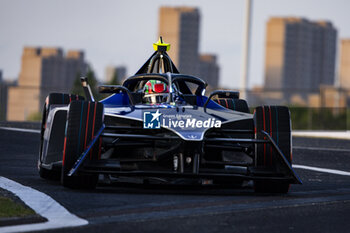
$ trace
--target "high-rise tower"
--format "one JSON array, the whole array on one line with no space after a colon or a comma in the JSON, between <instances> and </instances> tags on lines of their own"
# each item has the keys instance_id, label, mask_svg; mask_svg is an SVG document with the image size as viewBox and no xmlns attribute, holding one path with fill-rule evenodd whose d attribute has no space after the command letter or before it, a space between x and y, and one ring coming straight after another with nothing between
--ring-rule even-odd
<instances>
[{"instance_id":1,"label":"high-rise tower","mask_svg":"<svg viewBox=\"0 0 350 233\"><path fill-rule=\"evenodd\" d=\"M305 96L309 93L318 92L320 84L329 85L333 85L335 76L335 60L336 52L337 32L330 22L322 21L313 22L302 18L272 18L267 22L266 41L265 74L265 90L271 90L282 91L285 97L297 93Z\"/></svg>"},{"instance_id":2,"label":"high-rise tower","mask_svg":"<svg viewBox=\"0 0 350 233\"><path fill-rule=\"evenodd\" d=\"M340 69L339 73L340 83L341 88L342 88L346 89L350 91L350 39L344 39L342 40L341 41L341 52L340 65L339 69Z\"/></svg>"},{"instance_id":3,"label":"high-rise tower","mask_svg":"<svg viewBox=\"0 0 350 233\"><path fill-rule=\"evenodd\" d=\"M18 86L10 87L8 93L8 99L7 120L14 121L23 121L33 114L40 112L47 95L52 92L58 92L69 93L78 74L85 75L87 70L87 65L84 60L84 55L82 51L68 51L65 57L61 48L56 48L24 47L22 58L22 63L21 70L18 81Z\"/></svg>"},{"instance_id":4,"label":"high-rise tower","mask_svg":"<svg viewBox=\"0 0 350 233\"><path fill-rule=\"evenodd\" d=\"M199 75L199 34L200 14L198 8L188 7L161 7L159 14L159 36L163 37L164 41L171 44L171 48L169 54L171 58L182 74Z\"/></svg>"}]
</instances>

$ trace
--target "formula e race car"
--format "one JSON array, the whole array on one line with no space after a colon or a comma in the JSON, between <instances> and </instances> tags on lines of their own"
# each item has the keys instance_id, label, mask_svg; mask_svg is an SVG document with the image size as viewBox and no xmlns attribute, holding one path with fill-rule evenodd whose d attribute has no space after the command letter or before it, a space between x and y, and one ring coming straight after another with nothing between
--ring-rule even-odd
<instances>
[{"instance_id":1,"label":"formula e race car","mask_svg":"<svg viewBox=\"0 0 350 233\"><path fill-rule=\"evenodd\" d=\"M155 51L142 67L132 76L126 79L122 85L105 85L99 87L99 92L112 94L100 101L95 101L87 79L81 78L82 87L86 97L52 92L46 99L43 111L40 148L38 166L40 176L47 179L59 176L63 185L72 188L93 188L97 185L99 174L116 177L136 177L142 179L156 178L167 180L182 180L191 179L211 183L236 183L253 180L255 192L287 193L291 184L303 183L292 168L292 146L290 113L288 108L283 106L258 106L251 115L246 101L239 98L239 92L222 90L212 92L208 97L204 95L207 83L200 78L180 73L166 52L171 47L160 39L157 43L153 44Z\"/></svg>"}]
</instances>

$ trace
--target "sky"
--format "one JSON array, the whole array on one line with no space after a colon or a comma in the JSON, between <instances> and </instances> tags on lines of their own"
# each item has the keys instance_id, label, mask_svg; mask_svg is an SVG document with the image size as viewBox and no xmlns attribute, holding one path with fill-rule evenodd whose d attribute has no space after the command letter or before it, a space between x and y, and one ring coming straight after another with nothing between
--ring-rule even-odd
<instances>
[{"instance_id":1,"label":"sky","mask_svg":"<svg viewBox=\"0 0 350 233\"><path fill-rule=\"evenodd\" d=\"M201 12L199 53L211 53L217 55L220 68L220 86L227 88L239 88L240 79L245 5L245 0L147 0L30 0L0 0L0 68L5 79L16 79L20 73L21 58L23 47L28 46L61 47L66 51L70 49L84 50L86 60L90 63L101 81L104 77L104 73L106 65L126 65L129 75L133 75L153 52L152 43L157 42L158 28L158 12L160 6L187 6L198 7ZM345 38L350 38L350 13L350 0L253 0L251 44L249 74L249 86L262 85L264 81L265 33L266 23L270 17L277 16L285 17L289 16L304 17L310 20L330 20L338 31L338 39Z\"/></svg>"}]
</instances>

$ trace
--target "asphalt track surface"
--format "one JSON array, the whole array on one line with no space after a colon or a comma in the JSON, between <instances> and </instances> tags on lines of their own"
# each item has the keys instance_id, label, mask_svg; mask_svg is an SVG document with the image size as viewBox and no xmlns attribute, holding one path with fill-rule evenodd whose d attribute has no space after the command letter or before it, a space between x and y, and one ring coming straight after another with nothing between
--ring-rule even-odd
<instances>
[{"instance_id":1,"label":"asphalt track surface","mask_svg":"<svg viewBox=\"0 0 350 233\"><path fill-rule=\"evenodd\" d=\"M173 185L112 184L100 184L96 190L90 191L73 190L64 188L57 181L48 181L40 178L37 172L36 165L39 143L39 135L34 133L9 131L0 129L0 175L47 194L57 201L72 213L89 221L88 225L74 228L50 230L48 232L190 232L322 232L350 232L350 176L332 174L301 169L295 169L303 181L304 185L292 185L290 192L285 195L255 194L251 187L225 187ZM301 138L293 138L293 160L295 164L346 171L350 172L350 141L340 140Z\"/></svg>"}]
</instances>

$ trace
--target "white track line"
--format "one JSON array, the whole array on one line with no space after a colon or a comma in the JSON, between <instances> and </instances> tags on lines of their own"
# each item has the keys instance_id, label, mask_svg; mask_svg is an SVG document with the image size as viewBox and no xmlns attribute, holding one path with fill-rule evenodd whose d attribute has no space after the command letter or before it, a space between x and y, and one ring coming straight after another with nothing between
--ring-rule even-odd
<instances>
[{"instance_id":1,"label":"white track line","mask_svg":"<svg viewBox=\"0 0 350 233\"><path fill-rule=\"evenodd\" d=\"M309 147L297 146L293 146L293 149L311 150L322 151L330 151L345 152L350 152L350 149L333 148L313 147Z\"/></svg>"},{"instance_id":2,"label":"white track line","mask_svg":"<svg viewBox=\"0 0 350 233\"><path fill-rule=\"evenodd\" d=\"M33 133L40 133L40 130L28 129L17 128L7 127L0 127L0 129L14 131L24 132Z\"/></svg>"},{"instance_id":3,"label":"white track line","mask_svg":"<svg viewBox=\"0 0 350 233\"><path fill-rule=\"evenodd\" d=\"M0 176L0 187L9 191L13 193L17 196L27 205L35 211L35 212L48 220L47 222L41 223L28 224L11 226L0 227L0 232L18 232L35 231L51 229L69 227L73 227L80 226L88 224L87 220L82 219L71 213L49 196L32 188L22 185L16 182L6 178Z\"/></svg>"},{"instance_id":4,"label":"white track line","mask_svg":"<svg viewBox=\"0 0 350 233\"><path fill-rule=\"evenodd\" d=\"M341 139L350 140L350 131L301 131L297 130L292 132L292 135L298 137L303 137L320 138L337 139Z\"/></svg>"},{"instance_id":5,"label":"white track line","mask_svg":"<svg viewBox=\"0 0 350 233\"><path fill-rule=\"evenodd\" d=\"M350 176L350 172L343 171L339 170L324 168L308 166L302 165L298 165L294 164L293 167L294 168L304 169L308 170L321 172L333 174L339 175Z\"/></svg>"}]
</instances>

